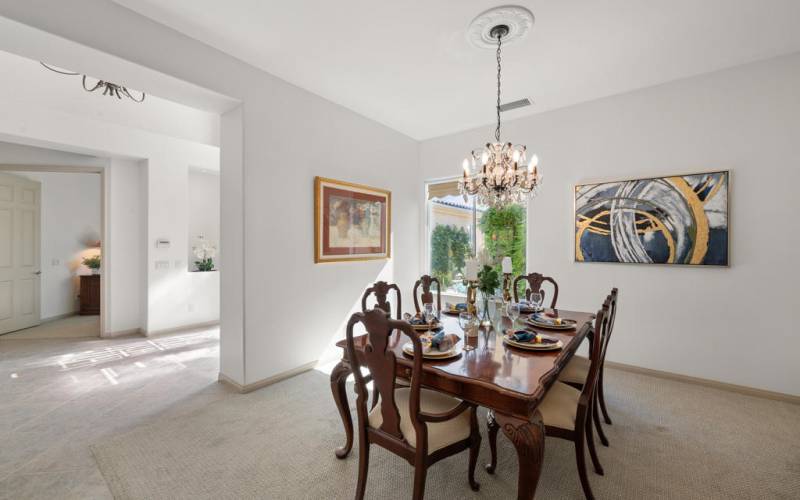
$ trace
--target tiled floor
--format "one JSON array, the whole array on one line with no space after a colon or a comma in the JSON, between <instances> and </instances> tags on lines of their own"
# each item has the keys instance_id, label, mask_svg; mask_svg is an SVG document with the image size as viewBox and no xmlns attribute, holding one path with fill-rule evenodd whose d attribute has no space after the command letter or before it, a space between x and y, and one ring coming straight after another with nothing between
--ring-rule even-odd
<instances>
[{"instance_id":1,"label":"tiled floor","mask_svg":"<svg viewBox=\"0 0 800 500\"><path fill-rule=\"evenodd\" d=\"M176 402L202 390L211 397L224 397L229 391L218 383L218 328L148 338L128 337L113 339L67 338L53 339L0 338L0 498L49 498L69 499L110 498L110 493L89 449L89 445L101 437L133 427L152 415L174 408Z\"/></svg>"},{"instance_id":2,"label":"tiled floor","mask_svg":"<svg viewBox=\"0 0 800 500\"><path fill-rule=\"evenodd\" d=\"M19 339L40 339L63 338L99 337L100 331L100 316L86 316L74 315L64 318L44 322L37 326L20 330L2 335L0 339L6 340Z\"/></svg>"}]
</instances>

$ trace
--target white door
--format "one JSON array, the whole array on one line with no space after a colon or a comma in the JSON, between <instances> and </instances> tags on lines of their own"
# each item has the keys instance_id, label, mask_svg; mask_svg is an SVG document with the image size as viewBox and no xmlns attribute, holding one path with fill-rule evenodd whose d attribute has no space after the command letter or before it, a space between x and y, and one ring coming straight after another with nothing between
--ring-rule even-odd
<instances>
[{"instance_id":1,"label":"white door","mask_svg":"<svg viewBox=\"0 0 800 500\"><path fill-rule=\"evenodd\" d=\"M37 325L40 320L40 183L15 175L0 173L0 334Z\"/></svg>"}]
</instances>

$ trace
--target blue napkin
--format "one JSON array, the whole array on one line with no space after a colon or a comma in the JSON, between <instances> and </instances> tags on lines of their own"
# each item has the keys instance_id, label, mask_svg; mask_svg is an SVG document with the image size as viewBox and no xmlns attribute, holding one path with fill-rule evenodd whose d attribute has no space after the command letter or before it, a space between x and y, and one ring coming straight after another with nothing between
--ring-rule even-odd
<instances>
[{"instance_id":1,"label":"blue napkin","mask_svg":"<svg viewBox=\"0 0 800 500\"><path fill-rule=\"evenodd\" d=\"M436 329L437 333L431 336L431 347L438 349L440 343L444 340L445 336L444 328L440 328Z\"/></svg>"},{"instance_id":2,"label":"blue napkin","mask_svg":"<svg viewBox=\"0 0 800 500\"><path fill-rule=\"evenodd\" d=\"M513 333L510 337L516 342L526 342L524 343L530 342L536 338L536 334L528 331L521 330Z\"/></svg>"},{"instance_id":3,"label":"blue napkin","mask_svg":"<svg viewBox=\"0 0 800 500\"><path fill-rule=\"evenodd\" d=\"M554 325L555 323L554 319L546 316L546 315L538 313L535 313L533 316L536 321L542 323L544 323L550 325Z\"/></svg>"}]
</instances>

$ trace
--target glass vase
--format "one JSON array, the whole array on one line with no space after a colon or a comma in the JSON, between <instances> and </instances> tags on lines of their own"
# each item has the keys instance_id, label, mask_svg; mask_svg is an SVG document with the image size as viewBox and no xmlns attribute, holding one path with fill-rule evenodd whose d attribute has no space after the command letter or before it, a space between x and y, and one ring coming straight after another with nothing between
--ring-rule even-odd
<instances>
[{"instance_id":1,"label":"glass vase","mask_svg":"<svg viewBox=\"0 0 800 500\"><path fill-rule=\"evenodd\" d=\"M493 322L492 319L494 314L496 314L496 308L493 302L493 298L491 294L479 291L478 302L477 306L478 318L481 327L487 328L493 326Z\"/></svg>"}]
</instances>

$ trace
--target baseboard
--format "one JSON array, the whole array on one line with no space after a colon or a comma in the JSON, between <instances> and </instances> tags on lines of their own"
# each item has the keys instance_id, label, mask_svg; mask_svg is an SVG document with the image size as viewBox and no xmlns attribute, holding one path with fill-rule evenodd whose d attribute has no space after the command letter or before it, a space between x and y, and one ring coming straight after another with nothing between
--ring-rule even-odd
<instances>
[{"instance_id":1,"label":"baseboard","mask_svg":"<svg viewBox=\"0 0 800 500\"><path fill-rule=\"evenodd\" d=\"M41 323L47 323L67 318L72 317L78 315L78 311L75 311L56 315L45 318L41 318Z\"/></svg>"},{"instance_id":2,"label":"baseboard","mask_svg":"<svg viewBox=\"0 0 800 500\"><path fill-rule=\"evenodd\" d=\"M313 369L318 363L314 361L290 370L285 371L267 378L245 385L240 384L224 374L220 373L218 377L219 382L223 383L232 387L238 392L243 394L251 392L267 386L271 385Z\"/></svg>"},{"instance_id":3,"label":"baseboard","mask_svg":"<svg viewBox=\"0 0 800 500\"><path fill-rule=\"evenodd\" d=\"M100 335L101 338L113 338L126 336L131 335L142 335L142 331L141 328L135 328L131 329L123 330L111 332L106 332Z\"/></svg>"},{"instance_id":4,"label":"baseboard","mask_svg":"<svg viewBox=\"0 0 800 500\"><path fill-rule=\"evenodd\" d=\"M605 366L616 369L671 380L689 383L737 393L745 395L757 397L800 405L800 396L765 390L702 378L678 374L670 372L652 369L616 362L606 361Z\"/></svg>"},{"instance_id":5,"label":"baseboard","mask_svg":"<svg viewBox=\"0 0 800 500\"><path fill-rule=\"evenodd\" d=\"M182 332L191 330L202 329L217 326L219 326L219 320L212 321L186 325L165 329L150 331L146 331L142 333L148 337L165 334L171 333Z\"/></svg>"}]
</instances>

